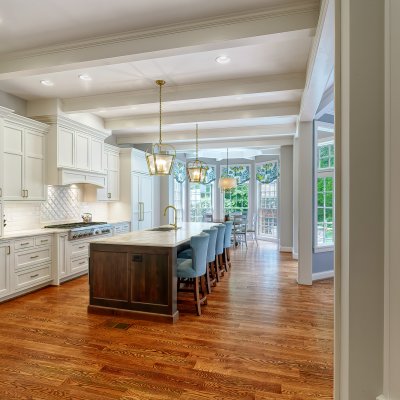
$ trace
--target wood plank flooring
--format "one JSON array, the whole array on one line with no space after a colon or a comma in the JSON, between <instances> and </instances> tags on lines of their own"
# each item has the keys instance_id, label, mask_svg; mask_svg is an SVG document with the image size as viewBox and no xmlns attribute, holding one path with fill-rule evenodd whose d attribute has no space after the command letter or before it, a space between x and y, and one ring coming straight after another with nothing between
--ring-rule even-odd
<instances>
[{"instance_id":1,"label":"wood plank flooring","mask_svg":"<svg viewBox=\"0 0 400 400\"><path fill-rule=\"evenodd\" d=\"M84 400L205 399L248 400L294 399L333 399L333 280L321 281L309 288L296 285L296 264L288 254L279 254L273 244L261 242L258 247L250 242L248 250L241 248L232 251L233 267L209 297L208 305L202 307L202 316L197 318L191 297L179 297L180 321L175 325L89 314L86 310L88 299L87 276L57 287L51 287L0 305L0 399L57 399Z\"/></svg>"}]
</instances>

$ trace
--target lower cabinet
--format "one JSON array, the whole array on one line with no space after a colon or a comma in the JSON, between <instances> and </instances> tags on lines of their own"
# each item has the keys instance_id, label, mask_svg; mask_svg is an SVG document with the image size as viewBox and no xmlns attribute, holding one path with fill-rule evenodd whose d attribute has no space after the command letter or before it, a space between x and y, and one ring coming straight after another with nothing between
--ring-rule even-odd
<instances>
[{"instance_id":1,"label":"lower cabinet","mask_svg":"<svg viewBox=\"0 0 400 400\"><path fill-rule=\"evenodd\" d=\"M0 300L10 298L35 289L53 282L53 277L52 258L53 260L52 236L48 235L42 235L15 239L15 240L0 241Z\"/></svg>"},{"instance_id":2,"label":"lower cabinet","mask_svg":"<svg viewBox=\"0 0 400 400\"><path fill-rule=\"evenodd\" d=\"M0 242L0 298L9 295L11 291L11 242Z\"/></svg>"}]
</instances>

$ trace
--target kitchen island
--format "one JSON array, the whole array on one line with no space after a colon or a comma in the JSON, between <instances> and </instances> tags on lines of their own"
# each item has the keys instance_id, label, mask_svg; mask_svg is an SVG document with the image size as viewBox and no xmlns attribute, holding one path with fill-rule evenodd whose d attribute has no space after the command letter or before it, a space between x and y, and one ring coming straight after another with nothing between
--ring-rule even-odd
<instances>
[{"instance_id":1,"label":"kitchen island","mask_svg":"<svg viewBox=\"0 0 400 400\"><path fill-rule=\"evenodd\" d=\"M177 291L176 260L178 252L188 247L192 236L199 234L204 229L208 229L216 223L182 223L178 230L172 230L170 225L143 231L137 231L97 241L90 244L89 282L90 288L90 302L88 308L88 312L130 316L174 323L178 320L179 314L177 307Z\"/></svg>"}]
</instances>

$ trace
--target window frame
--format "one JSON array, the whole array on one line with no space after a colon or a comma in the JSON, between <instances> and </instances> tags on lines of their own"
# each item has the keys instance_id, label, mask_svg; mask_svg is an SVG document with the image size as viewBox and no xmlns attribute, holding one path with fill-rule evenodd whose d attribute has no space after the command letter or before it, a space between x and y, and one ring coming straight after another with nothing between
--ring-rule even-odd
<instances>
[{"instance_id":1,"label":"window frame","mask_svg":"<svg viewBox=\"0 0 400 400\"><path fill-rule=\"evenodd\" d=\"M251 203L252 199L251 194L251 187L252 175L254 175L254 171L252 169L252 165L248 163L237 163L233 164L229 164L229 168L237 166L244 166L249 167L249 170L250 178L245 184L249 185L248 186L248 202L247 213L249 216L249 211L251 211ZM225 198L225 194L222 190L221 192L220 201L220 209L223 216L226 215L224 202ZM226 165L220 165L220 167L219 176L222 177L222 173L224 168L226 168Z\"/></svg>"},{"instance_id":2,"label":"window frame","mask_svg":"<svg viewBox=\"0 0 400 400\"><path fill-rule=\"evenodd\" d=\"M173 196L173 204L175 208L176 206L178 212L180 210L181 212L182 221L179 221L179 218L177 222L184 222L186 218L186 208L185 199L186 185L187 181L180 183L173 177L172 176L173 186L172 190ZM177 208L176 205L176 194L175 185L180 185L180 200L182 208L181 209Z\"/></svg>"},{"instance_id":3,"label":"window frame","mask_svg":"<svg viewBox=\"0 0 400 400\"><path fill-rule=\"evenodd\" d=\"M335 153L336 153L334 133L334 124L319 121L315 121L314 126L314 174L313 199L314 203L313 240L313 245L314 253L326 252L333 251L335 247L335 169L336 162L333 167L323 168L319 168L319 146L322 144L333 144ZM318 178L325 178L328 177L333 177L333 185L332 192L333 196L332 203L332 214L333 236L333 244L325 245L318 244ZM318 132L325 132L329 134L332 134L331 137L321 138L318 137Z\"/></svg>"},{"instance_id":4,"label":"window frame","mask_svg":"<svg viewBox=\"0 0 400 400\"><path fill-rule=\"evenodd\" d=\"M277 234L276 238L271 236L260 234L257 232L257 238L261 240L272 242L279 242L280 238L280 174L276 180L276 191L277 197L276 195L277 203L276 213L277 227ZM256 185L257 201L256 205L257 225L258 231L260 230L260 224L259 220L260 218L259 211L261 208L261 185L268 185L260 182L256 179ZM280 170L280 161L278 157L277 159L273 159L261 162L255 163L255 171L257 171L257 167L264 164L269 163L276 163Z\"/></svg>"}]
</instances>

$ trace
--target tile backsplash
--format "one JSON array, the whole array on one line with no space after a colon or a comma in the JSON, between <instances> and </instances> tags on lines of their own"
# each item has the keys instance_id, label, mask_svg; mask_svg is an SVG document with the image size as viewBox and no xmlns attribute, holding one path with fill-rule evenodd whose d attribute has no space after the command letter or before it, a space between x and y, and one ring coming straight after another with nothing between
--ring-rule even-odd
<instances>
[{"instance_id":1,"label":"tile backsplash","mask_svg":"<svg viewBox=\"0 0 400 400\"><path fill-rule=\"evenodd\" d=\"M17 202L4 204L4 212L7 225L4 230L7 232L13 232L23 230L35 229L47 224L76 221L81 221L81 213L88 212L92 213L94 221L107 221L108 217L108 208L107 203L95 202L86 203L82 201L82 188L73 185L71 186L48 186L48 192L47 201L40 203L35 203Z\"/></svg>"}]
</instances>

